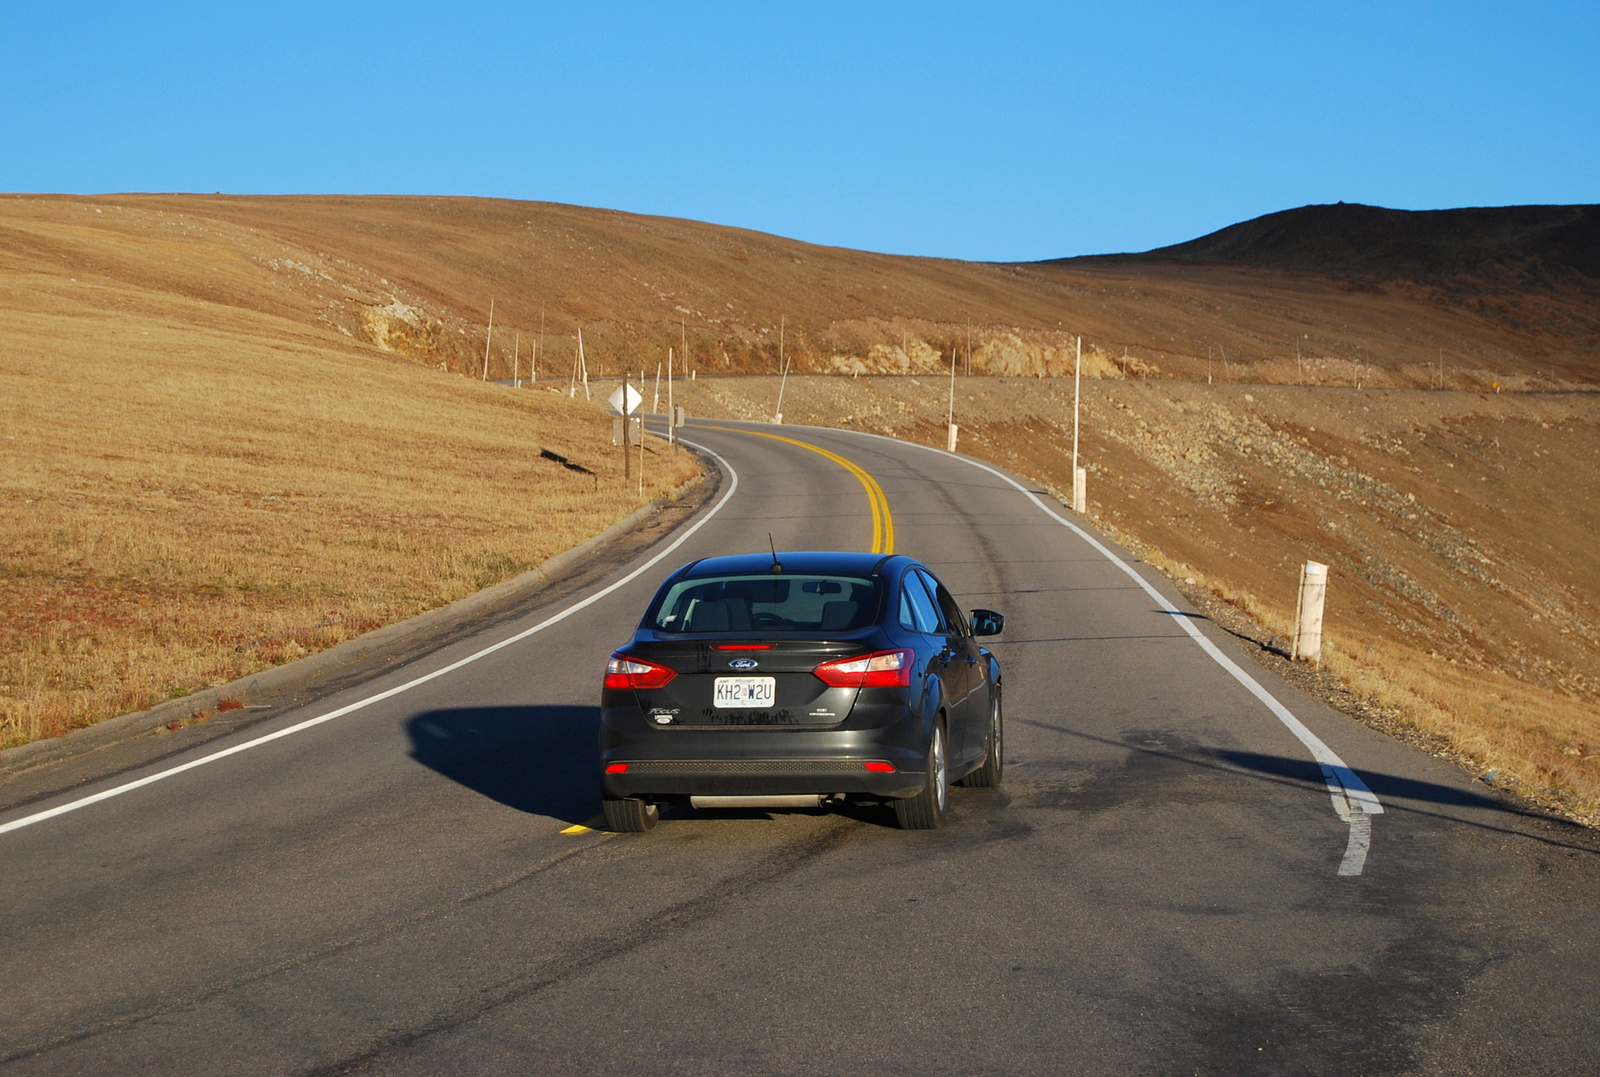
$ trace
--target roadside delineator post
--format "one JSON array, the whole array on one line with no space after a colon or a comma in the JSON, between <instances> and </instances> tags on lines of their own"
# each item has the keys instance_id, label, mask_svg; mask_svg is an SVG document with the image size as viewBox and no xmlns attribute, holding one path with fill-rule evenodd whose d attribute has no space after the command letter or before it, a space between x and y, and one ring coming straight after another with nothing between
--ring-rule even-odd
<instances>
[{"instance_id":1,"label":"roadside delineator post","mask_svg":"<svg viewBox=\"0 0 1600 1077\"><path fill-rule=\"evenodd\" d=\"M492 342L492 332L495 300L492 297L486 337L486 345L483 369L482 380L486 382L487 378L490 349Z\"/></svg>"},{"instance_id":2,"label":"roadside delineator post","mask_svg":"<svg viewBox=\"0 0 1600 1077\"><path fill-rule=\"evenodd\" d=\"M1323 619L1328 577L1328 565L1307 560L1303 566L1300 581L1295 634L1291 657L1296 660L1303 659L1320 664Z\"/></svg>"},{"instance_id":3,"label":"roadside delineator post","mask_svg":"<svg viewBox=\"0 0 1600 1077\"><path fill-rule=\"evenodd\" d=\"M783 421L782 405L788 366L784 353L784 333L786 321L786 316L780 316L780 349L779 362L781 374L780 379L780 390L774 416L773 423L781 425Z\"/></svg>"},{"instance_id":4,"label":"roadside delineator post","mask_svg":"<svg viewBox=\"0 0 1600 1077\"><path fill-rule=\"evenodd\" d=\"M1074 383L1073 433L1072 452L1073 488L1072 508L1075 513L1086 514L1086 469L1078 467L1078 452L1081 376L1081 335L1076 338L1076 349Z\"/></svg>"},{"instance_id":5,"label":"roadside delineator post","mask_svg":"<svg viewBox=\"0 0 1600 1077\"><path fill-rule=\"evenodd\" d=\"M958 430L953 417L954 396L957 360L957 349L952 348L950 375L949 398L949 404L947 414L947 452L954 453L956 449Z\"/></svg>"}]
</instances>

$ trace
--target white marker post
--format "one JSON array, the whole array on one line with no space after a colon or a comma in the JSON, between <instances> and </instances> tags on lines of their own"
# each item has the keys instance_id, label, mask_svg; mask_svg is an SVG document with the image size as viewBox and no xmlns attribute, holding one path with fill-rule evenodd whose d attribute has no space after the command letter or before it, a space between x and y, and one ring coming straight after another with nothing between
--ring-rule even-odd
<instances>
[{"instance_id":1,"label":"white marker post","mask_svg":"<svg viewBox=\"0 0 1600 1077\"><path fill-rule=\"evenodd\" d=\"M492 341L493 316L494 312L494 300L492 297L491 302L491 308L489 316L482 380L486 381L487 379L490 345Z\"/></svg>"},{"instance_id":2,"label":"white marker post","mask_svg":"<svg viewBox=\"0 0 1600 1077\"><path fill-rule=\"evenodd\" d=\"M947 416L948 435L947 440L947 452L954 453L956 449L958 431L953 419L953 412L957 355L957 349L953 348L951 362L949 401Z\"/></svg>"},{"instance_id":3,"label":"white marker post","mask_svg":"<svg viewBox=\"0 0 1600 1077\"><path fill-rule=\"evenodd\" d=\"M1081 365L1081 335L1076 338L1076 355L1075 368L1072 465L1073 469L1073 511L1080 514L1086 513L1086 470L1078 466L1079 423L1080 411Z\"/></svg>"},{"instance_id":4,"label":"white marker post","mask_svg":"<svg viewBox=\"0 0 1600 1077\"><path fill-rule=\"evenodd\" d=\"M786 385L787 365L784 355L784 327L786 318L781 318L780 325L780 391L774 417L774 424L782 424L783 420L782 409L783 396Z\"/></svg>"},{"instance_id":5,"label":"white marker post","mask_svg":"<svg viewBox=\"0 0 1600 1077\"><path fill-rule=\"evenodd\" d=\"M1321 660L1322 624L1328 580L1328 565L1308 560L1303 566L1298 596L1296 628L1291 657L1296 660L1304 659L1317 664Z\"/></svg>"},{"instance_id":6,"label":"white marker post","mask_svg":"<svg viewBox=\"0 0 1600 1077\"><path fill-rule=\"evenodd\" d=\"M584 355L583 343L580 329L578 333L578 358L581 375L586 401L592 399L590 391L586 362Z\"/></svg>"}]
</instances>

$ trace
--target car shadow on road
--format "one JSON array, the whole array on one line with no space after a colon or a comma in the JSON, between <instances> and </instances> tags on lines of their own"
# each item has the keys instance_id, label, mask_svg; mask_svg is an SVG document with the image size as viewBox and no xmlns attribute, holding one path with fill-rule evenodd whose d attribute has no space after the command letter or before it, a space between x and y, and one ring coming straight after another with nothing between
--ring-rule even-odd
<instances>
[{"instance_id":1,"label":"car shadow on road","mask_svg":"<svg viewBox=\"0 0 1600 1077\"><path fill-rule=\"evenodd\" d=\"M1541 843L1592 854L1600 852L1581 825L1501 797L1472 789L1367 769L1355 771L1386 809L1447 819L1476 828L1515 834ZM1313 786L1326 786L1321 767L1317 762L1235 750L1216 749L1209 753L1212 759L1276 779ZM1575 844L1516 827L1500 826L1490 821L1496 816L1509 821L1519 820L1540 821L1579 841ZM1493 814L1475 817L1437 811L1423 805L1474 810Z\"/></svg>"},{"instance_id":2,"label":"car shadow on road","mask_svg":"<svg viewBox=\"0 0 1600 1077\"><path fill-rule=\"evenodd\" d=\"M1584 826L1500 796L1488 786L1481 793L1474 788L1419 779L1356 767L1355 771L1388 811L1448 820L1480 830L1513 835L1547 845L1600 856L1600 845ZM1130 759L1158 759L1195 769L1247 774L1257 780L1325 793L1327 786L1321 765L1313 759L1201 746L1190 742L1179 748L1168 747L1163 731L1132 731L1133 739L1105 737L1035 719L1019 719L1019 723L1076 738L1128 750ZM1074 797L1086 804L1111 806L1127 798L1125 770L1106 776L1104 784L1119 791L1119 796L1107 796L1102 788L1075 791ZM1555 836L1539 833L1520 824L1525 821L1545 824Z\"/></svg>"},{"instance_id":3,"label":"car shadow on road","mask_svg":"<svg viewBox=\"0 0 1600 1077\"><path fill-rule=\"evenodd\" d=\"M1528 815L1532 814L1491 796L1458 787L1369 770L1360 770L1359 775L1380 800L1402 799L1449 806L1466 807ZM1321 766L1317 762L1236 750L1216 749L1208 753L1214 758L1258 773L1293 779L1314 786L1325 785Z\"/></svg>"},{"instance_id":4,"label":"car shadow on road","mask_svg":"<svg viewBox=\"0 0 1600 1077\"><path fill-rule=\"evenodd\" d=\"M589 822L599 810L600 797L598 767L600 710L594 706L502 706L432 710L415 716L407 726L412 743L411 756L421 764L486 797L520 811L575 823Z\"/></svg>"}]
</instances>

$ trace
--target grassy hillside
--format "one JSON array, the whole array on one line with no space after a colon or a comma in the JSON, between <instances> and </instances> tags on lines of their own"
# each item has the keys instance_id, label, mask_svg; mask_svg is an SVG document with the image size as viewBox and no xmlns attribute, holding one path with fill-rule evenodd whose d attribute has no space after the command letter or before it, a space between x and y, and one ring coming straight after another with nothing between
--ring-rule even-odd
<instances>
[{"instance_id":1,"label":"grassy hillside","mask_svg":"<svg viewBox=\"0 0 1600 1077\"><path fill-rule=\"evenodd\" d=\"M92 206L58 201L18 229L11 218L0 249L0 671L0 747L52 734L273 665L499 582L582 540L689 477L689 457L648 459L645 492L625 482L602 408L547 391L513 390L427 369L321 326L299 305L307 293L275 286L282 249L241 229L184 227L150 211L124 210L113 227ZM585 470L573 470L540 454L546 448Z\"/></svg>"}]
</instances>

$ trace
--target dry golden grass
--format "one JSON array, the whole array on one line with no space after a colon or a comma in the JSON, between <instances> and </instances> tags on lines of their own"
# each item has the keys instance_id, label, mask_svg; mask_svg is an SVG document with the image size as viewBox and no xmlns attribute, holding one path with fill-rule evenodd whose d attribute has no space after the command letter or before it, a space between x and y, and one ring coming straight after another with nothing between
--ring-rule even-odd
<instances>
[{"instance_id":1,"label":"dry golden grass","mask_svg":"<svg viewBox=\"0 0 1600 1077\"><path fill-rule=\"evenodd\" d=\"M1332 638L1324 652L1327 668L1356 693L1383 701L1415 728L1443 738L1480 776L1591 826L1600 826L1600 709L1592 702L1520 681L1502 670L1463 668L1425 652L1384 640L1365 641L1362 635L1346 631Z\"/></svg>"},{"instance_id":2,"label":"dry golden grass","mask_svg":"<svg viewBox=\"0 0 1600 1077\"><path fill-rule=\"evenodd\" d=\"M1387 728L1408 727L1448 745L1447 754L1483 776L1592 825L1600 825L1600 609L1592 585L1600 575L1600 394L1494 394L1128 381L1099 366L1084 386L1082 458L1088 465L1090 518L1196 596L1214 595L1262 626L1261 639L1289 637L1299 562L1309 557L1332 565L1324 651L1327 669L1355 698L1374 700ZM1070 490L1071 379L958 379L956 408L962 451L1009 467L1058 492ZM861 428L943 447L948 384L946 379L790 377L784 402L786 422ZM705 378L684 390L683 401L693 415L770 418L777 378Z\"/></svg>"},{"instance_id":3,"label":"dry golden grass","mask_svg":"<svg viewBox=\"0 0 1600 1077\"><path fill-rule=\"evenodd\" d=\"M625 483L602 408L544 390L517 391L423 368L263 311L231 306L153 272L164 256L186 273L211 272L195 252L159 247L116 253L148 271L144 283L108 278L80 259L0 253L0 665L0 747L48 736L274 665L500 582L607 527L642 501ZM651 451L643 500L661 496L694 474L692 459ZM594 473L575 472L539 455L546 447Z\"/></svg>"}]
</instances>

